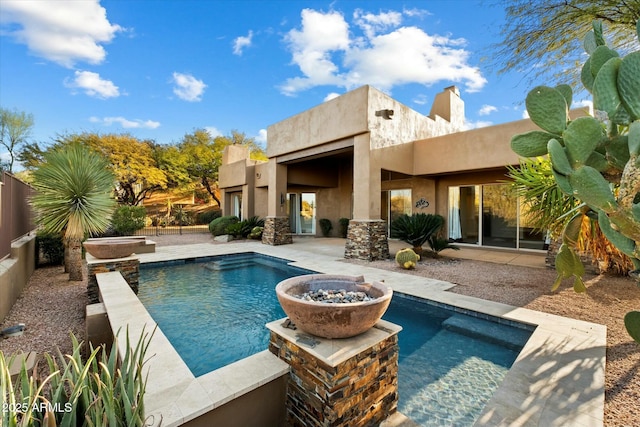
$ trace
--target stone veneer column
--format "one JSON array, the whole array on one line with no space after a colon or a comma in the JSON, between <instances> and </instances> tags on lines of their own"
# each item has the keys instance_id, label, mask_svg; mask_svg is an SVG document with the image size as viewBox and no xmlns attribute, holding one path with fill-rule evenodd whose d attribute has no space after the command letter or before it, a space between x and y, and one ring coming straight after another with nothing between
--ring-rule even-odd
<instances>
[{"instance_id":1,"label":"stone veneer column","mask_svg":"<svg viewBox=\"0 0 640 427\"><path fill-rule=\"evenodd\" d=\"M139 267L140 263L138 258L130 257L125 258L108 260L95 258L88 254L87 255L88 278L87 285L87 291L89 304L94 304L99 302L99 291L96 276L96 274L106 272L119 271L134 292L138 294L139 276Z\"/></svg>"},{"instance_id":2,"label":"stone veneer column","mask_svg":"<svg viewBox=\"0 0 640 427\"><path fill-rule=\"evenodd\" d=\"M289 217L266 217L262 237L262 243L264 244L276 246L276 245L291 244L293 243L289 225Z\"/></svg>"},{"instance_id":3,"label":"stone veneer column","mask_svg":"<svg viewBox=\"0 0 640 427\"><path fill-rule=\"evenodd\" d=\"M353 258L371 261L389 259L389 249L387 235L387 223L383 220L350 220L347 235L347 240L345 246L345 258Z\"/></svg>"},{"instance_id":4,"label":"stone veneer column","mask_svg":"<svg viewBox=\"0 0 640 427\"><path fill-rule=\"evenodd\" d=\"M378 425L397 410L398 392L398 344L397 333L403 328L389 322L381 321L372 329L356 337L344 339L323 339L285 328L282 319L266 325L270 332L269 350L291 366L287 388L285 425L297 427L350 427Z\"/></svg>"}]
</instances>

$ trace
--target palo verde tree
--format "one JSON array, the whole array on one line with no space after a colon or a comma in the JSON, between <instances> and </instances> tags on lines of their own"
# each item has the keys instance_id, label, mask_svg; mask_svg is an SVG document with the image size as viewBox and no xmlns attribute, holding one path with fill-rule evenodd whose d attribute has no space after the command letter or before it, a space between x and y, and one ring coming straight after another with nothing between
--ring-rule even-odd
<instances>
[{"instance_id":1,"label":"palo verde tree","mask_svg":"<svg viewBox=\"0 0 640 427\"><path fill-rule=\"evenodd\" d=\"M249 148L251 158L255 160L266 160L264 153L260 147L256 144L254 139L247 137L244 133L233 130L230 136L222 136L212 137L210 133L203 129L196 129L191 134L186 134L177 146L177 151L181 157L182 168L194 183L199 183L216 202L220 205L218 186L219 169L222 163L222 155L225 147L232 145L243 145Z\"/></svg>"},{"instance_id":2,"label":"palo verde tree","mask_svg":"<svg viewBox=\"0 0 640 427\"><path fill-rule=\"evenodd\" d=\"M589 57L581 69L581 81L593 96L594 108L602 118L584 117L570 120L568 112L572 97L572 89L567 84L553 87L539 86L530 91L526 99L527 110L532 121L542 129L514 136L511 142L512 150L524 157L534 157L548 154L552 164L553 177L560 190L580 201L563 231L562 244L556 259L557 278L554 287L558 286L563 278L574 277L574 289L579 292L587 291L581 279L584 268L574 247L585 215L596 218L601 231L610 242L631 259L635 268L630 274L640 282L640 49L621 57L617 51L606 46L600 21L594 21L592 30L585 36L584 47ZM640 344L640 311L632 311L625 316L625 324L631 336ZM640 41L640 19L636 25L637 36Z\"/></svg>"},{"instance_id":3,"label":"palo verde tree","mask_svg":"<svg viewBox=\"0 0 640 427\"><path fill-rule=\"evenodd\" d=\"M610 46L624 53L638 47L635 35L635 23L640 17L640 0L536 0L492 0L493 6L504 8L506 17L505 23L500 30L501 41L492 46L492 63L502 73L517 70L533 79L544 78L557 82L569 83L575 87L580 81L579 72L571 72L580 69L579 65L582 60L580 43L589 29L592 21L600 20L608 26L608 35ZM557 71L554 75L548 74Z\"/></svg>"},{"instance_id":4,"label":"palo verde tree","mask_svg":"<svg viewBox=\"0 0 640 427\"><path fill-rule=\"evenodd\" d=\"M119 204L135 206L139 204L154 191L165 190L173 181L172 176L173 170L162 163L163 157L162 152L166 148L149 140L141 140L128 134L108 134L82 133L57 136L52 145L43 148L37 143L26 144L20 152L18 158L27 170L32 170L40 166L48 152L58 150L69 145L79 144L99 153L107 159L109 168L113 173L116 179L113 183L113 190Z\"/></svg>"},{"instance_id":5,"label":"palo verde tree","mask_svg":"<svg viewBox=\"0 0 640 427\"><path fill-rule=\"evenodd\" d=\"M109 225L115 202L111 196L114 179L107 160L101 155L85 146L76 143L45 153L42 164L33 171L34 185L36 192L31 201L37 216L37 222L44 231L51 234L62 234L69 260L64 260L68 268L70 280L79 281L83 279L82 266L82 251L81 244L87 234L104 232Z\"/></svg>"},{"instance_id":6,"label":"palo verde tree","mask_svg":"<svg viewBox=\"0 0 640 427\"><path fill-rule=\"evenodd\" d=\"M26 144L29 140L34 123L33 115L15 110L11 110L0 108L0 146L8 151L9 159L6 165L6 169L11 173L13 172L13 166L22 145Z\"/></svg>"}]
</instances>

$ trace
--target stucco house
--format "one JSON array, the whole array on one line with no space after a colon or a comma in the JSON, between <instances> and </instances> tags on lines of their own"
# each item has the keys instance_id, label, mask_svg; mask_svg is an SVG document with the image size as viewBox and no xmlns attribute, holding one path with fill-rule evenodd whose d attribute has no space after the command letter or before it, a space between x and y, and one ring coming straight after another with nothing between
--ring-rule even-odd
<instances>
[{"instance_id":1,"label":"stucco house","mask_svg":"<svg viewBox=\"0 0 640 427\"><path fill-rule=\"evenodd\" d=\"M328 218L336 230L339 218L350 218L344 257L371 260L388 258L388 232L390 222L399 215L424 212L441 214L446 220L445 237L461 244L529 250L543 250L545 236L530 227L519 201L507 194L506 165L518 165L518 156L509 148L512 135L536 129L529 119L464 131L464 103L456 86L448 87L435 96L429 117L417 112L370 86L363 86L268 127L267 162L252 162L245 147L229 146L224 153L219 178L224 214L247 218L255 215L265 218L263 244L276 245L291 243L293 235L321 235L318 220ZM571 115L585 115L586 111L573 111Z\"/></svg>"}]
</instances>

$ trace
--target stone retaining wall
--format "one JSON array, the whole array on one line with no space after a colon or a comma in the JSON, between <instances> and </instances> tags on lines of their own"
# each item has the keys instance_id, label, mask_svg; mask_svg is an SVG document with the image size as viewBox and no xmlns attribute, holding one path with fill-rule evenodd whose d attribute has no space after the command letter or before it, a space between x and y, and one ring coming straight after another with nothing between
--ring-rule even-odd
<instances>
[{"instance_id":1,"label":"stone retaining wall","mask_svg":"<svg viewBox=\"0 0 640 427\"><path fill-rule=\"evenodd\" d=\"M87 284L88 304L94 304L100 302L100 298L98 286L96 278L96 274L106 272L119 271L134 292L138 294L139 278L139 267L140 263L138 258L126 258L115 260L104 260L88 261L88 279Z\"/></svg>"},{"instance_id":2,"label":"stone retaining wall","mask_svg":"<svg viewBox=\"0 0 640 427\"><path fill-rule=\"evenodd\" d=\"M293 240L291 234L288 217L266 217L262 235L262 244L274 245L292 244Z\"/></svg>"},{"instance_id":3,"label":"stone retaining wall","mask_svg":"<svg viewBox=\"0 0 640 427\"><path fill-rule=\"evenodd\" d=\"M269 350L291 366L291 370L287 386L286 411L285 425L297 427L342 427L373 426L378 425L397 410L398 352L397 333L378 341L370 347L333 366L316 357L290 340L285 338L272 330L270 336ZM340 352L340 344L345 340L333 340L336 352Z\"/></svg>"},{"instance_id":4,"label":"stone retaining wall","mask_svg":"<svg viewBox=\"0 0 640 427\"><path fill-rule=\"evenodd\" d=\"M387 235L387 225L386 221L380 220L351 220L348 227L347 240L345 246L345 258L352 258L370 261L381 260L389 259L389 249Z\"/></svg>"}]
</instances>

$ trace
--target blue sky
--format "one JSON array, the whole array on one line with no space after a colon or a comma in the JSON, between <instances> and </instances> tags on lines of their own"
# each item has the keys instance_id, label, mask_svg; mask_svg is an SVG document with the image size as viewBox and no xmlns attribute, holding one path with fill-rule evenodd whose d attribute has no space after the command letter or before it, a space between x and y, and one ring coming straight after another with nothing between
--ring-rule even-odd
<instances>
[{"instance_id":1,"label":"blue sky","mask_svg":"<svg viewBox=\"0 0 640 427\"><path fill-rule=\"evenodd\" d=\"M224 136L236 129L264 143L268 126L367 83L428 116L434 95L453 83L461 89L469 129L523 118L523 99L532 85L515 73L498 77L483 58L491 55L490 44L497 41L504 11L475 0L427 1L378 1L338 0L330 1L188 0L0 0L0 106L33 114L35 122L31 140L46 143L58 134L82 132L125 133L162 143L173 143L199 127Z\"/></svg>"}]
</instances>

